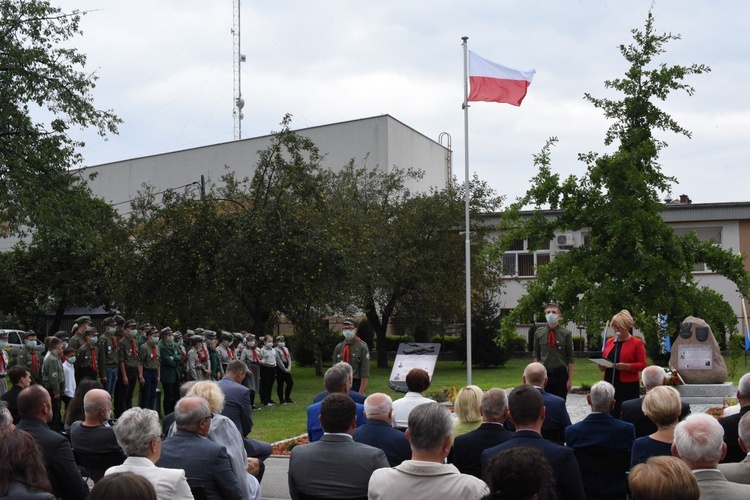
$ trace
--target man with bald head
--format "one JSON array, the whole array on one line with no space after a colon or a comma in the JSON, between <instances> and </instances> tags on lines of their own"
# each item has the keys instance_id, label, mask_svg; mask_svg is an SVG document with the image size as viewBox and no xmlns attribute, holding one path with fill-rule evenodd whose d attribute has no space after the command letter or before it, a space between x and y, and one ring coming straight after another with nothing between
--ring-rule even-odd
<instances>
[{"instance_id":1,"label":"man with bald head","mask_svg":"<svg viewBox=\"0 0 750 500\"><path fill-rule=\"evenodd\" d=\"M175 407L175 423L178 430L162 443L160 458L155 465L159 467L183 469L192 482L199 483L205 488L207 498L232 500L244 498L232 470L231 463L225 447L205 438L208 434L213 416L207 401L199 397L184 397L178 401Z\"/></svg>"},{"instance_id":2,"label":"man with bald head","mask_svg":"<svg viewBox=\"0 0 750 500\"><path fill-rule=\"evenodd\" d=\"M533 386L539 391L542 396L546 412L542 428L542 436L546 439L559 444L565 444L565 429L572 424L563 398L544 391L548 381L547 371L544 365L539 362L532 362L525 368L522 379L524 384L528 384ZM507 425L510 430L514 430L513 425Z\"/></svg>"},{"instance_id":3,"label":"man with bald head","mask_svg":"<svg viewBox=\"0 0 750 500\"><path fill-rule=\"evenodd\" d=\"M392 468L411 458L411 449L404 433L392 427L392 399L384 393L373 393L365 399L364 410L367 420L366 424L357 428L353 437L355 442L366 444L383 450Z\"/></svg>"},{"instance_id":4,"label":"man with bald head","mask_svg":"<svg viewBox=\"0 0 750 500\"><path fill-rule=\"evenodd\" d=\"M38 384L23 389L18 396L18 408L20 420L16 428L27 432L32 436L43 455L47 473L55 496L64 499L77 500L88 497L89 488L83 480L76 464L70 444L64 436L49 429L47 425L52 420L52 405L49 392ZM37 473L44 474L44 470Z\"/></svg>"},{"instance_id":5,"label":"man with bald head","mask_svg":"<svg viewBox=\"0 0 750 500\"><path fill-rule=\"evenodd\" d=\"M643 411L642 406L644 397L623 402L621 406L621 413L619 418L634 425L637 438L650 435L657 431L657 426L647 417ZM650 365L641 372L641 380L644 388L647 393L659 386L666 385L667 381L666 373L664 369L655 365ZM682 408L679 420L684 420L691 412L689 403L681 402Z\"/></svg>"},{"instance_id":6,"label":"man with bald head","mask_svg":"<svg viewBox=\"0 0 750 500\"><path fill-rule=\"evenodd\" d=\"M71 443L75 450L90 453L105 453L118 451L123 452L117 442L113 427L109 426L108 421L111 415L111 395L104 389L91 389L84 397L84 403L85 421L75 421L70 428ZM123 453L121 459L126 459Z\"/></svg>"}]
</instances>

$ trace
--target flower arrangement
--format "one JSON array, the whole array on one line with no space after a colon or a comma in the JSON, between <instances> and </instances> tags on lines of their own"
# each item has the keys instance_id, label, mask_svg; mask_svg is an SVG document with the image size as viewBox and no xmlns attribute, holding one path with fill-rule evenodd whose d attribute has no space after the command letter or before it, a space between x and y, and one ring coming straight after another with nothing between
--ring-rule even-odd
<instances>
[{"instance_id":1,"label":"flower arrangement","mask_svg":"<svg viewBox=\"0 0 750 500\"><path fill-rule=\"evenodd\" d=\"M685 382L679 374L677 370L670 367L666 367L665 369L667 380L667 386L675 386L684 385Z\"/></svg>"}]
</instances>

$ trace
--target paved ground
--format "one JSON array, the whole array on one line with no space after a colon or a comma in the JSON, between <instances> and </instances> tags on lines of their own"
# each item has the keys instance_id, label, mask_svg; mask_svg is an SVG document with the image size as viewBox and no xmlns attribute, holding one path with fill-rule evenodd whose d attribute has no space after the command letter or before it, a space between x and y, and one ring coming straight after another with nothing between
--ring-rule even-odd
<instances>
[{"instance_id":1,"label":"paved ground","mask_svg":"<svg viewBox=\"0 0 750 500\"><path fill-rule=\"evenodd\" d=\"M263 499L268 500L285 500L291 498L289 493L287 476L288 468L288 458L284 457L271 457L265 461L266 470L262 484ZM589 412L589 408L586 402L586 396L577 394L569 394L566 401L566 405L572 422L576 423L584 419ZM717 405L703 404L691 404L691 412L696 413L704 412L709 408Z\"/></svg>"}]
</instances>

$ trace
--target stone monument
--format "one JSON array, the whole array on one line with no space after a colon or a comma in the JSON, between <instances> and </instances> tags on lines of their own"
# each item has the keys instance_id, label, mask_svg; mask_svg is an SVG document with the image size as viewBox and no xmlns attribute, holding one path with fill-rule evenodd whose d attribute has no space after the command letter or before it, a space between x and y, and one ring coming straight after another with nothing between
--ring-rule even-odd
<instances>
[{"instance_id":1,"label":"stone monument","mask_svg":"<svg viewBox=\"0 0 750 500\"><path fill-rule=\"evenodd\" d=\"M723 384L727 379L727 368L718 344L709 325L702 319L689 316L681 324L679 336L673 343L669 363L670 367L677 370L686 384Z\"/></svg>"}]
</instances>

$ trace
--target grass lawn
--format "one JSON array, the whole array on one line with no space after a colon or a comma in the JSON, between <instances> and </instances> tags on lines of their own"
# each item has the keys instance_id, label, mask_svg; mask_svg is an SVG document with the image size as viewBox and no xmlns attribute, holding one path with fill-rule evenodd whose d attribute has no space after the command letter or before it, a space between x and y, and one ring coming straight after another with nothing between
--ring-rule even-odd
<instances>
[{"instance_id":1,"label":"grass lawn","mask_svg":"<svg viewBox=\"0 0 750 500\"><path fill-rule=\"evenodd\" d=\"M294 384L292 398L297 404L265 408L253 413L254 426L250 437L268 442L274 442L306 433L306 409L316 394L323 390L323 377L315 377L313 368L293 367ZM493 387L510 388L520 384L523 370L532 359L512 359L504 367L489 369L473 369L472 374L472 383L486 390ZM431 387L425 393L437 392L443 387L449 388L453 386L459 389L467 384L467 368L457 361L442 361L437 364ZM584 359L576 359L573 384L579 386L584 383L590 385L601 380L601 373L595 364ZM384 369L373 367L367 387L367 393L384 392L396 400L403 395L388 388L388 380L391 369ZM277 400L274 387L273 399Z\"/></svg>"}]
</instances>

